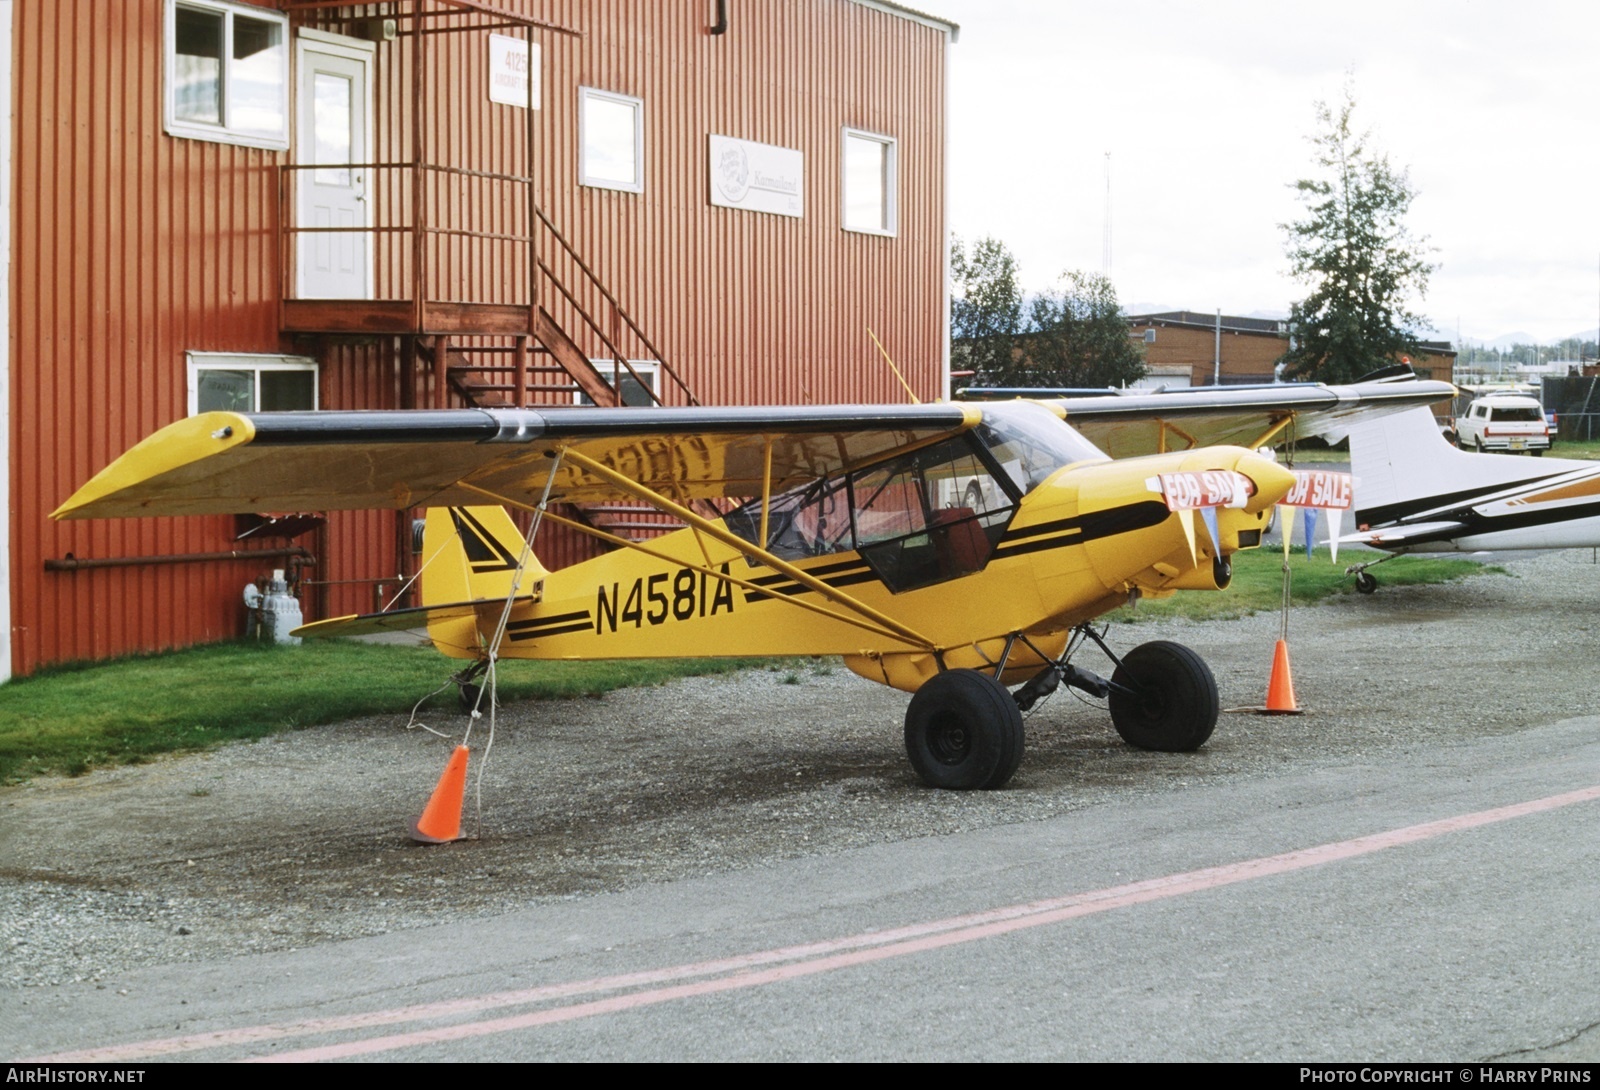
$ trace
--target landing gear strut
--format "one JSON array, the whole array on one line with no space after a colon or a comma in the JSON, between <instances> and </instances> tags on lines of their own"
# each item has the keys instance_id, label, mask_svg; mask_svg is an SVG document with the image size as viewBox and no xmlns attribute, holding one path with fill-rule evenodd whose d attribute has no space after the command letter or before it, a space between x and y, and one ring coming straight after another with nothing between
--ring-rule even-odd
<instances>
[{"instance_id":1,"label":"landing gear strut","mask_svg":"<svg viewBox=\"0 0 1600 1090\"><path fill-rule=\"evenodd\" d=\"M1088 624L1076 627L1061 657L1051 661L1019 633L1010 637L992 674L968 669L949 669L934 676L915 692L905 718L905 742L910 763L927 786L958 790L996 789L1005 785L1018 767L1025 746L1022 714L1064 683L1097 698L1108 698L1113 726L1128 744L1145 749L1182 753L1200 748L1212 735L1219 712L1218 690L1212 674L1200 656L1187 647L1163 640L1141 645L1119 659ZM1019 640L1050 664L1012 694L1000 682L1013 647ZM1117 666L1110 680L1068 662L1086 638L1097 644Z\"/></svg>"},{"instance_id":2,"label":"landing gear strut","mask_svg":"<svg viewBox=\"0 0 1600 1090\"><path fill-rule=\"evenodd\" d=\"M1138 646L1119 659L1105 643L1102 635L1085 624L1075 628L1062 656L1020 688L1013 698L1024 711L1063 682L1092 696L1108 698L1113 725L1124 741L1139 748L1169 752L1186 752L1200 748L1212 735L1219 712L1219 697L1214 677L1200 656L1187 647L1168 641L1155 641ZM1117 667L1109 681L1067 662L1085 638L1093 641Z\"/></svg>"},{"instance_id":3,"label":"landing gear strut","mask_svg":"<svg viewBox=\"0 0 1600 1090\"><path fill-rule=\"evenodd\" d=\"M1375 560L1346 567L1345 574L1355 576L1355 586L1357 591L1362 594L1370 594L1374 592L1378 585L1376 578L1368 573L1368 569L1393 559L1400 554L1392 553Z\"/></svg>"},{"instance_id":4,"label":"landing gear strut","mask_svg":"<svg viewBox=\"0 0 1600 1090\"><path fill-rule=\"evenodd\" d=\"M469 715L478 708L481 694L480 680L487 670L489 660L481 659L450 677L458 685L458 703L462 712Z\"/></svg>"}]
</instances>

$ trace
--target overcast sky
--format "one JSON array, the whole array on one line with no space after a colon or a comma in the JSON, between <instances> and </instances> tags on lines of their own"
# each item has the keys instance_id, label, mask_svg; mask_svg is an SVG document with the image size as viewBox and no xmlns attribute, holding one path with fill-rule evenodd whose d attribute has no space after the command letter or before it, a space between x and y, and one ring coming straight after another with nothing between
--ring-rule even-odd
<instances>
[{"instance_id":1,"label":"overcast sky","mask_svg":"<svg viewBox=\"0 0 1600 1090\"><path fill-rule=\"evenodd\" d=\"M1337 102L1350 71L1358 105L1356 120L1418 190L1408 221L1416 234L1428 236L1437 266L1426 298L1413 304L1445 338L1490 339L1520 330L1547 341L1597 328L1600 311L1600 4L1538 0L1346 0L1303 3L1286 0L1075 0L929 0L912 4L961 24L951 54L951 228L964 239L992 235L1009 243L1029 287L1045 286L1067 268L1102 271L1107 152L1111 153L1112 276L1121 302L1241 314L1285 310L1303 289L1290 278L1280 225L1300 214L1290 183L1310 173L1315 101Z\"/></svg>"}]
</instances>

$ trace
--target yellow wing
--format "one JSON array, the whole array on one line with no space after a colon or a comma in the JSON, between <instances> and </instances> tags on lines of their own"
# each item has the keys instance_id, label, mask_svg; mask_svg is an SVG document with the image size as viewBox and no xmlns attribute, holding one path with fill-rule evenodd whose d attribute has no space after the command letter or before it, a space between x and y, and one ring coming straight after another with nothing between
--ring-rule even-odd
<instances>
[{"instance_id":1,"label":"yellow wing","mask_svg":"<svg viewBox=\"0 0 1600 1090\"><path fill-rule=\"evenodd\" d=\"M471 505L493 500L531 506L550 484L552 501L587 503L630 497L604 471L680 502L700 498L751 498L865 465L969 429L983 420L982 407L969 403L892 406L481 409L257 414L209 413L179 421L153 434L105 468L54 512L56 519ZM1454 394L1448 382L1375 381L1342 388L1309 384L1051 399L1046 391L1013 391L1032 394L1114 458L1225 444L1253 447L1316 434L1335 438L1356 419L1431 403Z\"/></svg>"},{"instance_id":2,"label":"yellow wing","mask_svg":"<svg viewBox=\"0 0 1600 1090\"><path fill-rule=\"evenodd\" d=\"M149 436L95 476L54 512L55 519L298 510L368 509L480 504L493 496L531 505L540 499L555 467L552 501L592 502L625 497L614 484L580 464L585 459L680 501L695 498L760 496L769 470L772 493L961 432L982 419L976 405L934 404L911 406L836 406L781 408L572 408L255 414L209 413L179 421ZM585 457L557 463L557 453L564 449Z\"/></svg>"},{"instance_id":3,"label":"yellow wing","mask_svg":"<svg viewBox=\"0 0 1600 1090\"><path fill-rule=\"evenodd\" d=\"M1159 392L1110 392L1098 396L1052 397L1049 390L1008 390L1007 395L1033 397L1065 414L1066 421L1114 459L1217 445L1232 445L1253 448L1317 436L1336 442L1357 419L1368 419L1451 398L1456 390L1450 383L1403 378L1341 386L1303 384L1239 387L1198 387ZM968 390L964 397L990 396L991 392Z\"/></svg>"}]
</instances>

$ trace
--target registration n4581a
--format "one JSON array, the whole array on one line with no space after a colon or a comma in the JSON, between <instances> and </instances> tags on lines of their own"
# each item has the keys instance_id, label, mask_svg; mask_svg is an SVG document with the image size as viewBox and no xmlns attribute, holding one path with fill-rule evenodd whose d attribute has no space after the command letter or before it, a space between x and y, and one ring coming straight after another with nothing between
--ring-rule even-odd
<instances>
[{"instance_id":1,"label":"registration n4581a","mask_svg":"<svg viewBox=\"0 0 1600 1090\"><path fill-rule=\"evenodd\" d=\"M675 573L663 572L637 578L623 591L623 584L616 582L598 587L595 617L596 633L616 632L619 626L659 625L671 620L682 621L734 611L733 585L725 580L711 577L706 572L680 567ZM720 569L723 574L728 574L728 564L723 564Z\"/></svg>"}]
</instances>

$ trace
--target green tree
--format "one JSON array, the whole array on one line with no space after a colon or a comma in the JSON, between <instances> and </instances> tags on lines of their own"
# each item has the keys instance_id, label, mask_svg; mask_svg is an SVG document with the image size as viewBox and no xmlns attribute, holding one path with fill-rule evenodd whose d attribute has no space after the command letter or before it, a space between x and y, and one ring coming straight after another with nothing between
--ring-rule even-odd
<instances>
[{"instance_id":1,"label":"green tree","mask_svg":"<svg viewBox=\"0 0 1600 1090\"><path fill-rule=\"evenodd\" d=\"M1007 385L1096 387L1119 386L1135 381L1146 374L1142 345L1130 338L1128 325L1121 313L1113 285L1106 276L1070 270L1062 275L1057 288L1039 295L1032 301L1025 345L1016 372Z\"/></svg>"},{"instance_id":2,"label":"green tree","mask_svg":"<svg viewBox=\"0 0 1600 1090\"><path fill-rule=\"evenodd\" d=\"M1002 241L987 237L974 241L969 251L958 237L952 240L950 260L953 284L951 303L952 369L972 370L980 382L992 383L992 375L1009 372L1014 358L1015 339L1023 328L1023 296L1018 282L1016 260Z\"/></svg>"},{"instance_id":3,"label":"green tree","mask_svg":"<svg viewBox=\"0 0 1600 1090\"><path fill-rule=\"evenodd\" d=\"M1433 266L1426 259L1427 239L1412 237L1404 221L1415 193L1404 170L1368 147L1368 134L1352 128L1355 101L1349 86L1336 110L1319 101L1316 107L1319 132L1312 139L1317 176L1297 181L1294 187L1307 212L1305 218L1282 226L1287 235L1287 251L1295 278L1310 287L1310 294L1290 307L1291 348L1280 360L1289 376L1347 383L1418 350L1416 331L1427 323L1406 308L1411 297L1423 298Z\"/></svg>"},{"instance_id":4,"label":"green tree","mask_svg":"<svg viewBox=\"0 0 1600 1090\"><path fill-rule=\"evenodd\" d=\"M1111 386L1133 381L1145 373L1141 348L1130 340L1111 282L1103 276L1078 272L1064 273L1057 287L1026 301L1020 285L1017 262L1003 242L986 236L966 247L959 238L952 241L951 264L953 282L951 322L953 369L974 371L972 385L1011 386Z\"/></svg>"}]
</instances>

